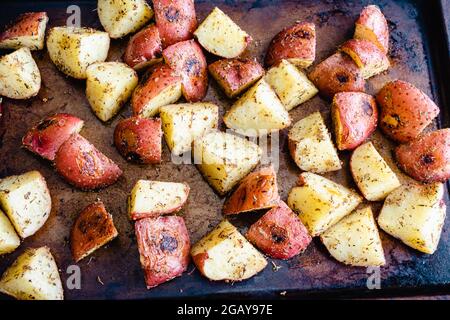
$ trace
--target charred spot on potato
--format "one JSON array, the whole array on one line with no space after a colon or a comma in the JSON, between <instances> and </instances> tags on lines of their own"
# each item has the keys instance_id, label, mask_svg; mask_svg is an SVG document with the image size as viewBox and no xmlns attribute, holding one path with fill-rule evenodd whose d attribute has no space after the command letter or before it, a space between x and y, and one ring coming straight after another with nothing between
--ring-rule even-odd
<instances>
[{"instance_id":1,"label":"charred spot on potato","mask_svg":"<svg viewBox=\"0 0 450 320\"><path fill-rule=\"evenodd\" d=\"M37 128L38 131L42 131L54 124L57 122L53 119L46 119L40 122L39 123L36 128Z\"/></svg>"},{"instance_id":2,"label":"charred spot on potato","mask_svg":"<svg viewBox=\"0 0 450 320\"><path fill-rule=\"evenodd\" d=\"M297 32L293 33L293 36L297 38L305 39L309 40L313 38L313 34L307 30L298 30Z\"/></svg>"},{"instance_id":3,"label":"charred spot on potato","mask_svg":"<svg viewBox=\"0 0 450 320\"><path fill-rule=\"evenodd\" d=\"M135 152L128 152L126 155L126 159L130 161L137 162L143 162L141 155Z\"/></svg>"},{"instance_id":4,"label":"charred spot on potato","mask_svg":"<svg viewBox=\"0 0 450 320\"><path fill-rule=\"evenodd\" d=\"M362 108L365 114L369 116L372 116L374 111L373 110L372 106L368 101L364 101L362 105Z\"/></svg>"},{"instance_id":5,"label":"charred spot on potato","mask_svg":"<svg viewBox=\"0 0 450 320\"><path fill-rule=\"evenodd\" d=\"M336 75L336 79L340 82L339 83L343 84L349 82L350 79L348 75L343 73L339 73Z\"/></svg>"},{"instance_id":6,"label":"charred spot on potato","mask_svg":"<svg viewBox=\"0 0 450 320\"><path fill-rule=\"evenodd\" d=\"M421 157L421 162L426 165L429 165L434 163L435 159L433 155L431 154L426 154Z\"/></svg>"},{"instance_id":7,"label":"charred spot on potato","mask_svg":"<svg viewBox=\"0 0 450 320\"><path fill-rule=\"evenodd\" d=\"M190 57L190 58L186 60L185 65L185 71L190 75L199 76L201 72L201 65L199 60L194 57Z\"/></svg>"},{"instance_id":8,"label":"charred spot on potato","mask_svg":"<svg viewBox=\"0 0 450 320\"><path fill-rule=\"evenodd\" d=\"M274 225L275 226L271 226L271 231L270 229L272 239L274 243L278 244L283 242L286 241L287 237L286 231L285 229Z\"/></svg>"},{"instance_id":9,"label":"charred spot on potato","mask_svg":"<svg viewBox=\"0 0 450 320\"><path fill-rule=\"evenodd\" d=\"M172 22L176 22L178 20L180 13L178 9L172 6L169 6L165 12L165 17L167 20L168 21L172 23Z\"/></svg>"},{"instance_id":10,"label":"charred spot on potato","mask_svg":"<svg viewBox=\"0 0 450 320\"><path fill-rule=\"evenodd\" d=\"M162 239L160 245L160 249L163 251L169 252L170 253L176 250L178 246L178 242L176 238L171 236L172 235L164 234L163 233Z\"/></svg>"}]
</instances>

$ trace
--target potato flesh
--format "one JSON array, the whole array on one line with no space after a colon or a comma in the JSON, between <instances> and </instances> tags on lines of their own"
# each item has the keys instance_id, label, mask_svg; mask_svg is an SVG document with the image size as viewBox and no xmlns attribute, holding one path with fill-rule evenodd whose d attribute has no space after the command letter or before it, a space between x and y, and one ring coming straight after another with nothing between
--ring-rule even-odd
<instances>
[{"instance_id":1,"label":"potato flesh","mask_svg":"<svg viewBox=\"0 0 450 320\"><path fill-rule=\"evenodd\" d=\"M4 273L0 281L0 291L13 297L20 300L63 300L63 289L57 265L50 251L47 247L42 247L37 249L31 248L27 249L22 255L18 257L15 261Z\"/></svg>"},{"instance_id":2,"label":"potato flesh","mask_svg":"<svg viewBox=\"0 0 450 320\"><path fill-rule=\"evenodd\" d=\"M325 231L357 207L362 200L360 196L354 192L332 181L318 175L311 173L305 172L301 174L301 178L303 185L298 187L294 187L289 194L288 199L288 206L294 211L298 213L300 218L312 236L316 236Z\"/></svg>"},{"instance_id":3,"label":"potato flesh","mask_svg":"<svg viewBox=\"0 0 450 320\"><path fill-rule=\"evenodd\" d=\"M123 105L130 97L134 89L138 83L138 78L135 71L123 63L113 62L101 62L90 65L87 69L86 73L87 77L86 88L86 94L89 102L94 112L99 119L103 121L107 121L114 117Z\"/></svg>"},{"instance_id":4,"label":"potato flesh","mask_svg":"<svg viewBox=\"0 0 450 320\"><path fill-rule=\"evenodd\" d=\"M335 147L334 146L329 133L320 112L316 112L298 122L289 130L289 140L291 152L295 162L301 170L317 173L322 173L332 171L340 170L342 166Z\"/></svg>"},{"instance_id":5,"label":"potato flesh","mask_svg":"<svg viewBox=\"0 0 450 320\"><path fill-rule=\"evenodd\" d=\"M44 178L38 171L31 171L19 176L11 176L0 180L0 203L6 213L14 226L18 234L23 238L31 236L41 228L48 218L51 210L51 198Z\"/></svg>"},{"instance_id":6,"label":"potato flesh","mask_svg":"<svg viewBox=\"0 0 450 320\"><path fill-rule=\"evenodd\" d=\"M0 209L0 255L12 252L20 245L20 239L16 233L13 226L9 220L4 213Z\"/></svg>"},{"instance_id":7,"label":"potato flesh","mask_svg":"<svg viewBox=\"0 0 450 320\"><path fill-rule=\"evenodd\" d=\"M195 256L200 255L206 255L207 258L201 262L201 266L197 265L204 276L211 280L217 281L224 280L239 281L247 279L255 275L266 267L267 262L263 255L257 251L233 225L224 219L212 232L203 238L192 247L191 254L196 262Z\"/></svg>"},{"instance_id":8,"label":"potato flesh","mask_svg":"<svg viewBox=\"0 0 450 320\"><path fill-rule=\"evenodd\" d=\"M313 98L318 92L317 88L314 85L307 77L304 73L298 70L296 66L286 60L282 60L282 62L277 66L270 69L265 77L266 82L271 86L288 112L295 107Z\"/></svg>"},{"instance_id":9,"label":"potato flesh","mask_svg":"<svg viewBox=\"0 0 450 320\"><path fill-rule=\"evenodd\" d=\"M218 123L219 113L218 106L210 103L194 103L192 104L181 104L164 106L160 108L160 115L162 122L162 128L164 132L165 139L172 153L176 155L180 155L191 150L191 146L192 142L206 133L218 127Z\"/></svg>"},{"instance_id":10,"label":"potato flesh","mask_svg":"<svg viewBox=\"0 0 450 320\"><path fill-rule=\"evenodd\" d=\"M321 234L320 238L323 243L332 256L337 260L343 263L353 266L381 266L385 264L385 259L382 245L377 226L370 207L365 207L350 214Z\"/></svg>"},{"instance_id":11,"label":"potato flesh","mask_svg":"<svg viewBox=\"0 0 450 320\"><path fill-rule=\"evenodd\" d=\"M446 205L442 202L444 191L444 187L442 183L436 183L427 185L403 185L392 192L386 199L378 218L378 225L385 231L394 237L399 239L409 246L422 252L429 254L434 253L437 248L446 214Z\"/></svg>"}]
</instances>

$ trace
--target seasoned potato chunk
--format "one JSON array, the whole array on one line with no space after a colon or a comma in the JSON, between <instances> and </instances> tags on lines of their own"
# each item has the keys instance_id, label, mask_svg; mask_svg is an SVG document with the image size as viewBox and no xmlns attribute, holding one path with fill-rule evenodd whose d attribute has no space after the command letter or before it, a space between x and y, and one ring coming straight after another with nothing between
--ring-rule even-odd
<instances>
[{"instance_id":1,"label":"seasoned potato chunk","mask_svg":"<svg viewBox=\"0 0 450 320\"><path fill-rule=\"evenodd\" d=\"M20 239L16 233L14 227L4 213L0 209L0 255L12 252L20 245Z\"/></svg>"},{"instance_id":2,"label":"seasoned potato chunk","mask_svg":"<svg viewBox=\"0 0 450 320\"><path fill-rule=\"evenodd\" d=\"M356 22L356 26L354 36L355 39L363 39L368 40L372 42L378 46L384 53L388 53L389 43L389 29L388 24L385 17L377 5L369 5L363 9L358 20Z\"/></svg>"},{"instance_id":3,"label":"seasoned potato chunk","mask_svg":"<svg viewBox=\"0 0 450 320\"><path fill-rule=\"evenodd\" d=\"M46 26L48 21L48 17L46 12L27 12L19 15L12 25L5 29L0 35L0 49L19 49L22 47L26 47L32 50L42 50L44 46L44 42Z\"/></svg>"},{"instance_id":4,"label":"seasoned potato chunk","mask_svg":"<svg viewBox=\"0 0 450 320\"><path fill-rule=\"evenodd\" d=\"M159 31L156 25L152 24L138 32L130 38L123 57L124 62L135 70L141 70L162 60L162 45Z\"/></svg>"}]
</instances>

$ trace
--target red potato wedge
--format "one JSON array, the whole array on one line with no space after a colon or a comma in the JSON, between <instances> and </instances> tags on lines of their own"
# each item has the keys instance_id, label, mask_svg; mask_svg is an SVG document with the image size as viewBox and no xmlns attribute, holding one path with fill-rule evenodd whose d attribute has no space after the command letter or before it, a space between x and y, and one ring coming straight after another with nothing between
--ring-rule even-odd
<instances>
[{"instance_id":1,"label":"red potato wedge","mask_svg":"<svg viewBox=\"0 0 450 320\"><path fill-rule=\"evenodd\" d=\"M208 68L213 78L217 81L228 97L232 98L237 96L246 90L259 80L264 74L264 69L256 60L228 59L222 59L210 64Z\"/></svg>"},{"instance_id":2,"label":"red potato wedge","mask_svg":"<svg viewBox=\"0 0 450 320\"><path fill-rule=\"evenodd\" d=\"M117 149L121 155L129 161L131 161L143 164L156 164L161 162L162 148L162 128L160 119L149 119L136 117L132 117L120 121L117 125L114 132L114 142Z\"/></svg>"},{"instance_id":3,"label":"red potato wedge","mask_svg":"<svg viewBox=\"0 0 450 320\"><path fill-rule=\"evenodd\" d=\"M135 70L139 70L161 61L162 57L162 44L158 28L154 25L150 25L137 33L130 38L123 57L124 62Z\"/></svg>"},{"instance_id":4,"label":"red potato wedge","mask_svg":"<svg viewBox=\"0 0 450 320\"><path fill-rule=\"evenodd\" d=\"M400 168L410 176L419 181L428 183L437 182L444 182L450 178L450 129L447 128L428 133L423 135L416 140L410 142L397 147L395 151L395 157Z\"/></svg>"},{"instance_id":5,"label":"red potato wedge","mask_svg":"<svg viewBox=\"0 0 450 320\"><path fill-rule=\"evenodd\" d=\"M167 64L174 70L177 75L181 76L182 80L182 92L185 99L190 102L196 102L201 100L206 96L208 85L208 76L206 59L200 46L193 40L186 41L177 43L167 48L163 52L163 56Z\"/></svg>"},{"instance_id":6,"label":"red potato wedge","mask_svg":"<svg viewBox=\"0 0 450 320\"><path fill-rule=\"evenodd\" d=\"M101 201L98 201L89 205L79 214L74 223L71 230L71 239L70 237L72 257L77 262L78 262L115 238L118 234L113 222L112 216L107 212L105 206Z\"/></svg>"},{"instance_id":7,"label":"red potato wedge","mask_svg":"<svg viewBox=\"0 0 450 320\"><path fill-rule=\"evenodd\" d=\"M390 63L388 58L384 52L373 43L367 40L351 39L344 43L340 48L340 50L350 56L358 66L361 70L363 78L366 79L370 78L385 71L390 67Z\"/></svg>"},{"instance_id":8,"label":"red potato wedge","mask_svg":"<svg viewBox=\"0 0 450 320\"><path fill-rule=\"evenodd\" d=\"M327 98L332 98L336 93L349 91L356 92L365 92L365 81L361 71L353 60L348 56L342 53L338 52L318 64L308 76L319 90L321 95Z\"/></svg>"},{"instance_id":9,"label":"red potato wedge","mask_svg":"<svg viewBox=\"0 0 450 320\"><path fill-rule=\"evenodd\" d=\"M0 35L0 49L18 49L22 47L27 47L31 50L41 50L44 46L44 42L46 26L48 21L48 17L46 12L30 12L19 15L12 25L6 28Z\"/></svg>"},{"instance_id":10,"label":"red potato wedge","mask_svg":"<svg viewBox=\"0 0 450 320\"><path fill-rule=\"evenodd\" d=\"M193 0L153 0L153 4L155 12L155 16L156 24L159 30L163 46L165 48L179 42L188 40L193 38L193 33L197 27L197 23L195 7Z\"/></svg>"},{"instance_id":11,"label":"red potato wedge","mask_svg":"<svg viewBox=\"0 0 450 320\"><path fill-rule=\"evenodd\" d=\"M387 54L389 47L389 30L387 22L385 17L377 5L369 5L363 9L356 23L354 38L368 40L372 42L376 45L386 54Z\"/></svg>"},{"instance_id":12,"label":"red potato wedge","mask_svg":"<svg viewBox=\"0 0 450 320\"><path fill-rule=\"evenodd\" d=\"M189 235L182 217L176 216L167 216L154 219L148 218L137 221L135 225L135 230L140 256L141 265L144 271L147 288L150 289L181 275L187 269L190 259L189 253L190 251L190 242Z\"/></svg>"},{"instance_id":13,"label":"red potato wedge","mask_svg":"<svg viewBox=\"0 0 450 320\"><path fill-rule=\"evenodd\" d=\"M70 138L72 134L80 132L84 124L84 121L72 115L65 113L59 113L41 120L36 126L29 130L22 140L22 145L30 151L48 160L53 161L58 150L63 143Z\"/></svg>"},{"instance_id":14,"label":"red potato wedge","mask_svg":"<svg viewBox=\"0 0 450 320\"><path fill-rule=\"evenodd\" d=\"M271 66L277 64L284 59L300 68L307 68L314 62L316 53L316 38L315 25L312 23L297 22L297 23L284 29L273 38L269 46L265 59L266 66L270 67Z\"/></svg>"},{"instance_id":15,"label":"red potato wedge","mask_svg":"<svg viewBox=\"0 0 450 320\"><path fill-rule=\"evenodd\" d=\"M271 208L277 205L280 200L277 183L276 174L273 167L269 166L261 169L255 172L251 173L240 182L240 184L230 197L226 201L223 208L223 214L228 215L237 214L250 211Z\"/></svg>"},{"instance_id":16,"label":"red potato wedge","mask_svg":"<svg viewBox=\"0 0 450 320\"><path fill-rule=\"evenodd\" d=\"M289 259L299 254L304 251L312 240L306 228L296 214L281 200L278 205L270 210L251 226L246 234L246 238L263 252L267 255L275 259Z\"/></svg>"},{"instance_id":17,"label":"red potato wedge","mask_svg":"<svg viewBox=\"0 0 450 320\"><path fill-rule=\"evenodd\" d=\"M175 73L168 65L161 63L154 66L144 78L141 84L138 85L132 95L131 104L134 116L144 117L146 118L154 116L159 112L159 108L166 105L174 103L180 99L182 95L182 78Z\"/></svg>"},{"instance_id":18,"label":"red potato wedge","mask_svg":"<svg viewBox=\"0 0 450 320\"><path fill-rule=\"evenodd\" d=\"M367 94L359 92L342 92L335 95L331 106L331 111L337 147L340 150L353 150L364 142L376 129L378 120L378 111L375 98Z\"/></svg>"},{"instance_id":19,"label":"red potato wedge","mask_svg":"<svg viewBox=\"0 0 450 320\"><path fill-rule=\"evenodd\" d=\"M67 140L62 144L55 156L55 163L56 171L72 185L83 190L94 190L106 187L116 182L118 178L122 175L122 170L116 164L97 149L88 141L77 133L75 133Z\"/></svg>"},{"instance_id":20,"label":"red potato wedge","mask_svg":"<svg viewBox=\"0 0 450 320\"><path fill-rule=\"evenodd\" d=\"M376 97L378 103L380 107L380 118L379 123L380 127L385 134L392 139L398 142L403 143L410 141L418 137L423 130L436 118L439 113L439 108L425 93L411 84L400 80L396 80L386 84L379 92Z\"/></svg>"}]
</instances>

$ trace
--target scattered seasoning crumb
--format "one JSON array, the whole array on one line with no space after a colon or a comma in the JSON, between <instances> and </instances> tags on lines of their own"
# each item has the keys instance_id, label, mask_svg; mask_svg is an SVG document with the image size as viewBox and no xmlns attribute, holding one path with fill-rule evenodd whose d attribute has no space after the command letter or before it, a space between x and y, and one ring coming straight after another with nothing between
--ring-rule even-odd
<instances>
[{"instance_id":1,"label":"scattered seasoning crumb","mask_svg":"<svg viewBox=\"0 0 450 320\"><path fill-rule=\"evenodd\" d=\"M88 266L90 264L93 259L93 256L91 256L88 261L87 264Z\"/></svg>"},{"instance_id":2,"label":"scattered seasoning crumb","mask_svg":"<svg viewBox=\"0 0 450 320\"><path fill-rule=\"evenodd\" d=\"M48 98L43 98L42 100L43 102L47 102L48 100Z\"/></svg>"},{"instance_id":3,"label":"scattered seasoning crumb","mask_svg":"<svg viewBox=\"0 0 450 320\"><path fill-rule=\"evenodd\" d=\"M275 273L276 272L283 267L276 265L274 261L271 261L272 265L272 269Z\"/></svg>"},{"instance_id":4,"label":"scattered seasoning crumb","mask_svg":"<svg viewBox=\"0 0 450 320\"><path fill-rule=\"evenodd\" d=\"M284 291L280 292L281 297L282 296L285 296L287 293L287 291Z\"/></svg>"},{"instance_id":5,"label":"scattered seasoning crumb","mask_svg":"<svg viewBox=\"0 0 450 320\"><path fill-rule=\"evenodd\" d=\"M188 275L192 275L195 270L195 266L191 271L188 272Z\"/></svg>"},{"instance_id":6,"label":"scattered seasoning crumb","mask_svg":"<svg viewBox=\"0 0 450 320\"><path fill-rule=\"evenodd\" d=\"M101 276L97 276L97 282L99 282L103 287L104 285L104 284L101 278L99 277Z\"/></svg>"}]
</instances>

